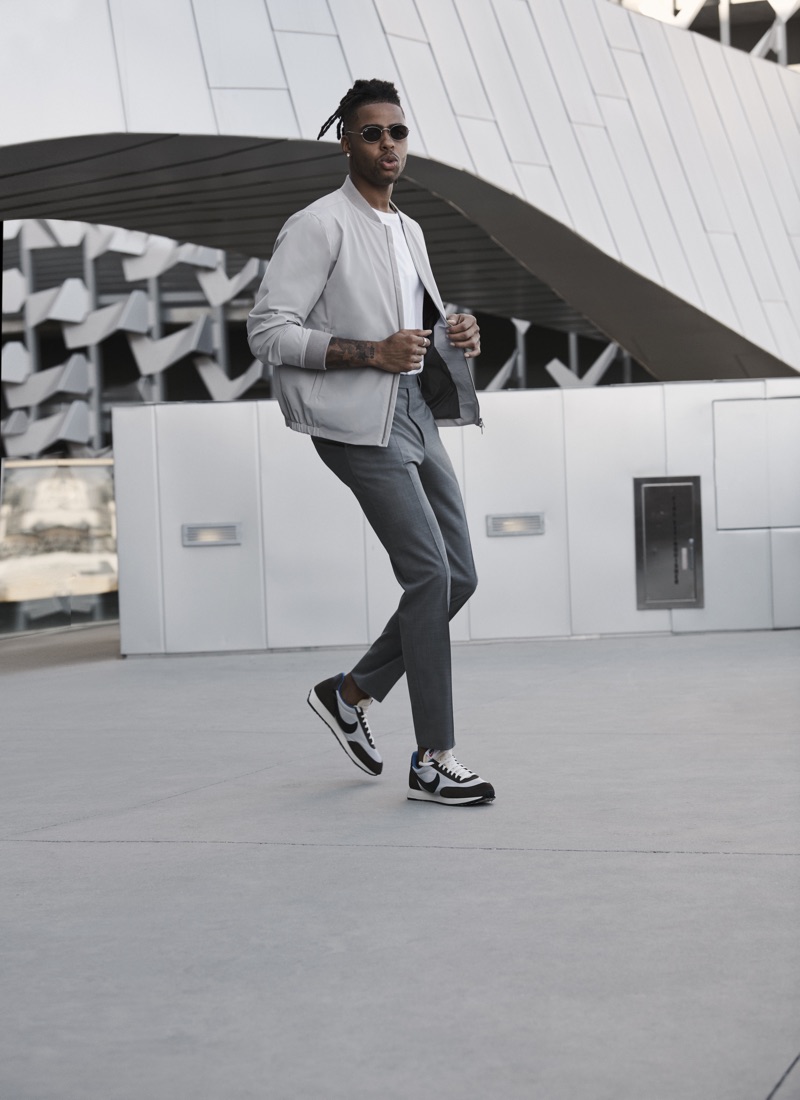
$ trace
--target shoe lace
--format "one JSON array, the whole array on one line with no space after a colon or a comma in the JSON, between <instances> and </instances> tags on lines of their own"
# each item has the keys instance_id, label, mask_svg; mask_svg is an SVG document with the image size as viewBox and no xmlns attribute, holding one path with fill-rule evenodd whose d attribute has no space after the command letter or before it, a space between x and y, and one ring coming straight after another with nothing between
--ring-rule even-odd
<instances>
[{"instance_id":1,"label":"shoe lace","mask_svg":"<svg viewBox=\"0 0 800 1100\"><path fill-rule=\"evenodd\" d=\"M451 750L447 751L437 755L433 758L440 769L452 777L458 780L472 779L475 773L464 767L455 757Z\"/></svg>"},{"instance_id":2,"label":"shoe lace","mask_svg":"<svg viewBox=\"0 0 800 1100\"><path fill-rule=\"evenodd\" d=\"M367 706L372 700L368 701L364 701L355 707L358 722L371 747L376 748L374 740L364 711L365 709L364 702Z\"/></svg>"}]
</instances>

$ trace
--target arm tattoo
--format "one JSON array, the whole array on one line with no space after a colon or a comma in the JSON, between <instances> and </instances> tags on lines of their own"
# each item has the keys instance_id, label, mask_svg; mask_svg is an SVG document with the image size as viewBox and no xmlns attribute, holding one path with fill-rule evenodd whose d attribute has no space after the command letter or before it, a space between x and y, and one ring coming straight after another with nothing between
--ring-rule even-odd
<instances>
[{"instance_id":1,"label":"arm tattoo","mask_svg":"<svg viewBox=\"0 0 800 1100\"><path fill-rule=\"evenodd\" d=\"M325 362L327 368L332 368L354 366L370 366L374 364L376 351L374 342L334 338L329 343L327 350Z\"/></svg>"}]
</instances>

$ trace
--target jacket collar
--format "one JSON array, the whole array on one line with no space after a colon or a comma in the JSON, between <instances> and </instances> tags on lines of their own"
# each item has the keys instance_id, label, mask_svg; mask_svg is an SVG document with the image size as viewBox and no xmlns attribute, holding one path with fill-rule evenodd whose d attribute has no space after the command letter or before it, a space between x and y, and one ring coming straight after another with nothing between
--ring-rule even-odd
<instances>
[{"instance_id":1,"label":"jacket collar","mask_svg":"<svg viewBox=\"0 0 800 1100\"><path fill-rule=\"evenodd\" d=\"M376 223L382 225L383 223L375 210L366 200L353 183L348 174L341 189L345 196L351 203L371 220ZM402 216L402 214L395 205L391 203L392 209Z\"/></svg>"}]
</instances>

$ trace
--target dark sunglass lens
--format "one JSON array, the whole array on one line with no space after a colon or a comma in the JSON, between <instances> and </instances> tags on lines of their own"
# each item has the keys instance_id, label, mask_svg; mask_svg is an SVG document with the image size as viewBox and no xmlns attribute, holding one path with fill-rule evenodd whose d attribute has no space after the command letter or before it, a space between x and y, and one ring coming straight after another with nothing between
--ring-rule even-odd
<instances>
[{"instance_id":1,"label":"dark sunglass lens","mask_svg":"<svg viewBox=\"0 0 800 1100\"><path fill-rule=\"evenodd\" d=\"M398 141L404 140L408 137L409 131L408 127L402 124L398 124L391 127L389 131L393 140Z\"/></svg>"},{"instance_id":2,"label":"dark sunglass lens","mask_svg":"<svg viewBox=\"0 0 800 1100\"><path fill-rule=\"evenodd\" d=\"M365 126L361 131L361 137L368 143L374 143L378 141L382 134L382 129L376 125Z\"/></svg>"}]
</instances>

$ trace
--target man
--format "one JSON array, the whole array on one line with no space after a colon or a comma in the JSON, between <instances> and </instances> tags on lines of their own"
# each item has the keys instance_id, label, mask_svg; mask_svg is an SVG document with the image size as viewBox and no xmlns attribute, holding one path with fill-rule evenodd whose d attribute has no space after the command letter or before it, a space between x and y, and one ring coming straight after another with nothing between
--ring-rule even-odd
<instances>
[{"instance_id":1,"label":"man","mask_svg":"<svg viewBox=\"0 0 800 1100\"><path fill-rule=\"evenodd\" d=\"M480 353L477 321L466 313L445 318L419 226L391 205L392 190L406 163L408 130L396 90L390 82L358 80L320 131L320 138L335 121L350 173L342 188L293 215L282 229L247 325L252 353L274 368L273 386L288 426L309 435L322 460L354 494L388 555L404 594L381 635L350 672L322 681L312 689L307 700L358 768L378 776L383 764L364 713L374 697L380 701L406 672L418 750L411 757L408 799L465 806L494 800L494 788L455 759L449 622L476 588L476 578L464 509L454 471L440 440L436 423L479 424L479 408L466 359Z\"/></svg>"}]
</instances>

